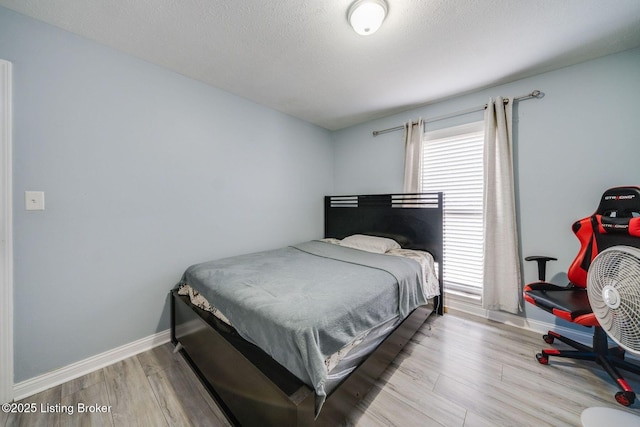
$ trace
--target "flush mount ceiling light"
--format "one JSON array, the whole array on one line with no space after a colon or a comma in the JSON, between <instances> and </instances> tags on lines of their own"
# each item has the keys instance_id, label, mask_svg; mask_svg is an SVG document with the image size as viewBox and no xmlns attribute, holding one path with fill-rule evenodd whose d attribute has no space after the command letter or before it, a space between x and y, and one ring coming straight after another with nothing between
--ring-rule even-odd
<instances>
[{"instance_id":1,"label":"flush mount ceiling light","mask_svg":"<svg viewBox=\"0 0 640 427\"><path fill-rule=\"evenodd\" d=\"M348 13L348 21L356 32L361 35L370 35L377 31L380 27L387 14L387 3L383 0L357 0L350 6Z\"/></svg>"}]
</instances>

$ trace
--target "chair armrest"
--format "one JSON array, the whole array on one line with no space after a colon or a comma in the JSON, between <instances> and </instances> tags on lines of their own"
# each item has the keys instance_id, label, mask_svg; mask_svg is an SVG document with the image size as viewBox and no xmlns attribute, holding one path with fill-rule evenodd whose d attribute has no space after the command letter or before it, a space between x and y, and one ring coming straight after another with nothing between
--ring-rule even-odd
<instances>
[{"instance_id":1,"label":"chair armrest","mask_svg":"<svg viewBox=\"0 0 640 427\"><path fill-rule=\"evenodd\" d=\"M546 271L546 263L549 261L557 261L557 258L545 256L529 256L525 258L525 261L536 261L538 265L538 277L540 281L545 281Z\"/></svg>"}]
</instances>

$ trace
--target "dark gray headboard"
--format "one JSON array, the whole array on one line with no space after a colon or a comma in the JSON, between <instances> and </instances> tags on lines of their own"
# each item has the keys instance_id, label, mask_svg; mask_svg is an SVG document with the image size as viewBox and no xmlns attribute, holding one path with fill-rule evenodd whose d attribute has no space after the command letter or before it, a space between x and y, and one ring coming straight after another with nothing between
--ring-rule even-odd
<instances>
[{"instance_id":1,"label":"dark gray headboard","mask_svg":"<svg viewBox=\"0 0 640 427\"><path fill-rule=\"evenodd\" d=\"M443 238L443 193L433 193L362 195L340 196L325 196L325 237L329 237L341 239L352 234L363 234L393 238L404 248L422 250L430 252L438 263L441 292L442 296Z\"/></svg>"}]
</instances>

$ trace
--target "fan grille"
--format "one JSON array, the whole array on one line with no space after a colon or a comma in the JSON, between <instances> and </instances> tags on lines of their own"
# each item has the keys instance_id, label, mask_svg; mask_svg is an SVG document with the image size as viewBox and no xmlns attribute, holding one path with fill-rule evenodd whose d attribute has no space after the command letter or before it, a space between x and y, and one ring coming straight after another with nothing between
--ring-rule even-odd
<instances>
[{"instance_id":1,"label":"fan grille","mask_svg":"<svg viewBox=\"0 0 640 427\"><path fill-rule=\"evenodd\" d=\"M614 341L626 350L636 354L640 354L640 249L626 246L614 246L600 253L593 261L588 271L587 284L588 295L592 309L601 326Z\"/></svg>"}]
</instances>

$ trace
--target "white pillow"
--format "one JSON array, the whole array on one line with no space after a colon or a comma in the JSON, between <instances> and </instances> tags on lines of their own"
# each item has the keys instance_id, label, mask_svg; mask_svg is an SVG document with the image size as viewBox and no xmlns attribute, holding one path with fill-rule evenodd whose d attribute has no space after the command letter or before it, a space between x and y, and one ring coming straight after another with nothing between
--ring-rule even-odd
<instances>
[{"instance_id":1,"label":"white pillow","mask_svg":"<svg viewBox=\"0 0 640 427\"><path fill-rule=\"evenodd\" d=\"M365 251L383 254L392 249L398 249L402 247L394 240L387 238L366 235L356 234L347 237L341 240L340 245L356 249L364 250Z\"/></svg>"}]
</instances>

